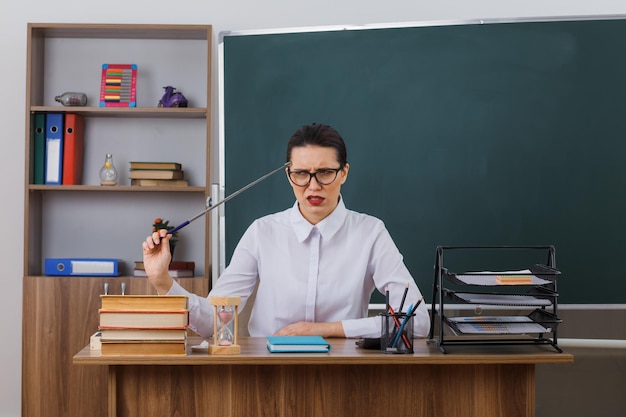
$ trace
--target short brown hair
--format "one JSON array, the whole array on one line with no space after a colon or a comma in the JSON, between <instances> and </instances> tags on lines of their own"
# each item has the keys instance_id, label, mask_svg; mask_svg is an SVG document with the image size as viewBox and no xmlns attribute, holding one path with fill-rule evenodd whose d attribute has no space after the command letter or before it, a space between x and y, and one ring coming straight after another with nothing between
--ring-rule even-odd
<instances>
[{"instance_id":1,"label":"short brown hair","mask_svg":"<svg viewBox=\"0 0 626 417\"><path fill-rule=\"evenodd\" d=\"M296 147L301 147L309 145L315 146L326 147L335 149L341 169L347 164L347 149L342 137L334 128L323 124L314 123L301 126L292 136L288 143L286 157L286 163L291 160L292 149Z\"/></svg>"}]
</instances>

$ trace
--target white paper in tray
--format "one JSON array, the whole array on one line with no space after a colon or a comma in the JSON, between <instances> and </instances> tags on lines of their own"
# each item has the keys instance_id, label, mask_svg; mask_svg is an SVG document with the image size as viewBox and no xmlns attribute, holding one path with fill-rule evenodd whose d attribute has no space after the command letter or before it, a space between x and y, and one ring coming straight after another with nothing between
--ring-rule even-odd
<instances>
[{"instance_id":1,"label":"white paper in tray","mask_svg":"<svg viewBox=\"0 0 626 417\"><path fill-rule=\"evenodd\" d=\"M551 304L550 300L527 295L511 295L489 294L459 293L455 293L456 296L470 303L481 304L504 305L535 306L550 306Z\"/></svg>"},{"instance_id":2,"label":"white paper in tray","mask_svg":"<svg viewBox=\"0 0 626 417\"><path fill-rule=\"evenodd\" d=\"M457 324L457 328L463 333L468 334L515 334L538 333L548 333L550 330L537 323L484 323L477 322L473 323L463 323Z\"/></svg>"}]
</instances>

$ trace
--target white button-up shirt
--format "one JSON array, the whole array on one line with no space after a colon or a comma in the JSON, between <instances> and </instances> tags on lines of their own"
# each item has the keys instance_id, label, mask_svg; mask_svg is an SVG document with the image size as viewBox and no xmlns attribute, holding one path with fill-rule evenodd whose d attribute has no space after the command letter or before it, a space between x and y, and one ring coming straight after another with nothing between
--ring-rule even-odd
<instances>
[{"instance_id":1,"label":"white button-up shirt","mask_svg":"<svg viewBox=\"0 0 626 417\"><path fill-rule=\"evenodd\" d=\"M248 325L249 335L258 337L271 335L285 326L299 321L318 322L330 322L341 321L346 337L381 337L381 317L368 317L368 306L372 292L377 288L383 295L388 288L390 304L397 310L405 288L409 284L404 310L420 298L421 294L405 265L402 257L382 221L374 217L347 210L341 198L338 206L328 217L315 225L310 224L300 213L297 202L290 209L255 220L243 235L234 252L231 261L208 296L242 296L241 310L258 283L258 288ZM189 294L190 328L205 337L213 334L213 309L206 298L189 293L176 282L168 294ZM414 336L423 337L428 334L430 323L426 306L423 302L415 312Z\"/></svg>"}]
</instances>

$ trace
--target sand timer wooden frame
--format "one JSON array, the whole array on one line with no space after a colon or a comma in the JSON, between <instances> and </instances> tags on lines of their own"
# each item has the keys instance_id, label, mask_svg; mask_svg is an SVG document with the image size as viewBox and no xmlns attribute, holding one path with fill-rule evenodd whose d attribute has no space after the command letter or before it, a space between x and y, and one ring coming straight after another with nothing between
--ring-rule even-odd
<instances>
[{"instance_id":1,"label":"sand timer wooden frame","mask_svg":"<svg viewBox=\"0 0 626 417\"><path fill-rule=\"evenodd\" d=\"M238 343L238 308L242 298L238 296L210 296L209 303L213 306L214 312L214 323L213 342L209 347L208 352L211 354L220 354L224 355L235 354L240 354L240 346ZM233 331L231 334L229 325L233 321Z\"/></svg>"}]
</instances>

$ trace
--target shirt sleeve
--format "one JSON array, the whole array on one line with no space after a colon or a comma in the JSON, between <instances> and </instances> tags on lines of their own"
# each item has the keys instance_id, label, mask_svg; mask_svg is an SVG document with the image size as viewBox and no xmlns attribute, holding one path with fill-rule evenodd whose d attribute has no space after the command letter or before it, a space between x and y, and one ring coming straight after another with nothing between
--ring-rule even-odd
<instances>
[{"instance_id":1,"label":"shirt sleeve","mask_svg":"<svg viewBox=\"0 0 626 417\"><path fill-rule=\"evenodd\" d=\"M408 283L408 289L403 311L406 312L410 306L414 305L422 299L422 295L413 278L403 262L403 258L387 230L383 225L374 245L370 262L373 279L376 287L382 294L389 290L389 304L397 310L401 302L405 289ZM415 337L427 337L430 330L430 317L425 303L423 300L415 311L413 331ZM377 337L380 337L382 325L380 318L376 317L374 323L377 327Z\"/></svg>"},{"instance_id":2,"label":"shirt sleeve","mask_svg":"<svg viewBox=\"0 0 626 417\"><path fill-rule=\"evenodd\" d=\"M361 319L343 320L342 323L345 335L348 338L356 338L360 337L371 338L376 338L381 337L382 327L382 322L380 317L376 316ZM426 306L422 303L415 312L414 323L414 337L427 337L430 329L430 317Z\"/></svg>"},{"instance_id":3,"label":"shirt sleeve","mask_svg":"<svg viewBox=\"0 0 626 417\"><path fill-rule=\"evenodd\" d=\"M209 302L207 297L203 297L189 292L182 287L178 282L174 281L174 282L167 295L184 295L188 296L189 308L189 328L202 337L209 337L213 335L213 309Z\"/></svg>"},{"instance_id":4,"label":"shirt sleeve","mask_svg":"<svg viewBox=\"0 0 626 417\"><path fill-rule=\"evenodd\" d=\"M366 318L345 320L342 321L343 328L346 338L355 338L359 337L376 338L381 336L380 331L381 326L377 323L381 320L379 317L370 317Z\"/></svg>"},{"instance_id":5,"label":"shirt sleeve","mask_svg":"<svg viewBox=\"0 0 626 417\"><path fill-rule=\"evenodd\" d=\"M373 338L381 337L382 327L381 317L371 317L359 319L343 320L342 323L345 335L348 338L356 338L360 337ZM417 338L424 338L428 336L430 329L430 317L426 305L422 302L415 312L413 334Z\"/></svg>"},{"instance_id":6,"label":"shirt sleeve","mask_svg":"<svg viewBox=\"0 0 626 417\"><path fill-rule=\"evenodd\" d=\"M189 328L202 337L209 337L213 335L214 313L213 307L209 302L210 295L231 296L240 296L242 301L239 307L242 311L256 285L258 273L256 259L251 254L250 249L243 244L251 241L253 226L246 232L235 250L230 264L221 275L206 298L189 292L182 287L175 280L167 295L187 295L189 299Z\"/></svg>"}]
</instances>

